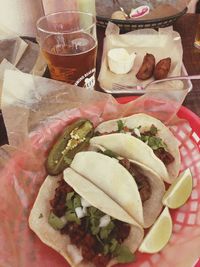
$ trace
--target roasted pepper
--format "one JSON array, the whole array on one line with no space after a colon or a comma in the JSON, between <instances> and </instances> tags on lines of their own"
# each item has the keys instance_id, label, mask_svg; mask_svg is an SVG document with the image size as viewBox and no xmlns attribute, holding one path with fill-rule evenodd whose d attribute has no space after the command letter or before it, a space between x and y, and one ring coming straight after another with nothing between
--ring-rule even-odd
<instances>
[{"instance_id":1,"label":"roasted pepper","mask_svg":"<svg viewBox=\"0 0 200 267\"><path fill-rule=\"evenodd\" d=\"M69 166L75 155L77 153L83 150L88 146L89 140L93 135L94 131L94 129L93 124L88 120L84 119L80 119L68 126L67 127L64 131L62 135L61 135L53 146L49 153L46 163L46 169L49 175L56 175L60 174L63 170Z\"/></svg>"}]
</instances>

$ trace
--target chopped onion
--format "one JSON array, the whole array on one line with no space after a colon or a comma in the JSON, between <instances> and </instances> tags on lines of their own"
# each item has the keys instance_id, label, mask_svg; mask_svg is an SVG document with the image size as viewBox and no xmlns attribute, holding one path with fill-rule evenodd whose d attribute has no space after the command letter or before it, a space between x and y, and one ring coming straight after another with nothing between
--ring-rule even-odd
<instances>
[{"instance_id":1,"label":"chopped onion","mask_svg":"<svg viewBox=\"0 0 200 267\"><path fill-rule=\"evenodd\" d=\"M81 198L81 203L82 207L90 207L92 205L85 200L86 199Z\"/></svg>"},{"instance_id":2,"label":"chopped onion","mask_svg":"<svg viewBox=\"0 0 200 267\"><path fill-rule=\"evenodd\" d=\"M86 215L86 211L81 207L77 207L76 209L75 207L75 211L78 218L82 218Z\"/></svg>"},{"instance_id":3,"label":"chopped onion","mask_svg":"<svg viewBox=\"0 0 200 267\"><path fill-rule=\"evenodd\" d=\"M83 258L80 252L77 248L76 246L72 245L67 245L67 250L71 258L73 259L74 263L75 264L79 264L83 259Z\"/></svg>"},{"instance_id":4,"label":"chopped onion","mask_svg":"<svg viewBox=\"0 0 200 267\"><path fill-rule=\"evenodd\" d=\"M104 216L100 218L100 219L99 227L102 228L100 227L105 227L110 223L111 219L109 215L104 215Z\"/></svg>"},{"instance_id":5,"label":"chopped onion","mask_svg":"<svg viewBox=\"0 0 200 267\"><path fill-rule=\"evenodd\" d=\"M140 132L138 128L134 128L134 132L138 137L142 137L141 136Z\"/></svg>"}]
</instances>

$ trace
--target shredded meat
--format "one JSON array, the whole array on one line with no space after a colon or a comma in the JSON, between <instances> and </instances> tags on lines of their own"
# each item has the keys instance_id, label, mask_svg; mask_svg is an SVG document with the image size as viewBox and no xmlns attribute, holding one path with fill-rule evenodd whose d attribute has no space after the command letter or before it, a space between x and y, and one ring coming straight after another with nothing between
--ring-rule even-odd
<instances>
[{"instance_id":1,"label":"shredded meat","mask_svg":"<svg viewBox=\"0 0 200 267\"><path fill-rule=\"evenodd\" d=\"M173 156L163 148L159 148L156 150L154 150L154 153L166 166L173 162L175 160Z\"/></svg>"},{"instance_id":2,"label":"shredded meat","mask_svg":"<svg viewBox=\"0 0 200 267\"><path fill-rule=\"evenodd\" d=\"M55 195L53 199L49 201L53 212L56 216L61 217L65 214L66 210L66 197L67 193L72 192L73 190L63 179L58 182L59 184L55 191Z\"/></svg>"},{"instance_id":3,"label":"shredded meat","mask_svg":"<svg viewBox=\"0 0 200 267\"><path fill-rule=\"evenodd\" d=\"M83 257L85 261L90 261L94 263L96 267L100 267L106 266L106 265L110 259L110 256L107 256L100 253L101 249L99 245L99 243L90 233L86 232L84 221L79 225L75 223L68 223L61 231L62 234L67 234L70 238L71 243L75 245L79 248L81 248L81 252Z\"/></svg>"},{"instance_id":4,"label":"shredded meat","mask_svg":"<svg viewBox=\"0 0 200 267\"><path fill-rule=\"evenodd\" d=\"M136 165L131 162L127 159L123 159L118 162L123 165L131 174L135 179L140 195L142 202L143 202L149 199L151 195L151 187L148 180L146 176L142 174Z\"/></svg>"},{"instance_id":5,"label":"shredded meat","mask_svg":"<svg viewBox=\"0 0 200 267\"><path fill-rule=\"evenodd\" d=\"M78 246L80 246L80 243L84 237L86 233L85 232L84 226L82 224L78 225L78 224L74 222L70 222L62 229L61 230L61 234L65 234L69 235L70 239L73 245L74 244Z\"/></svg>"},{"instance_id":6,"label":"shredded meat","mask_svg":"<svg viewBox=\"0 0 200 267\"><path fill-rule=\"evenodd\" d=\"M106 256L100 253L96 255L93 259L94 260L92 260L96 267L105 267L108 263L110 259L110 257L108 255Z\"/></svg>"},{"instance_id":7,"label":"shredded meat","mask_svg":"<svg viewBox=\"0 0 200 267\"><path fill-rule=\"evenodd\" d=\"M95 134L95 136L110 135L108 134L118 133L118 131L104 132L100 133L102 132L96 131Z\"/></svg>"},{"instance_id":8,"label":"shredded meat","mask_svg":"<svg viewBox=\"0 0 200 267\"><path fill-rule=\"evenodd\" d=\"M121 243L129 236L130 232L130 225L127 224L123 222L119 221L117 221L116 224L117 237L116 238L119 243Z\"/></svg>"},{"instance_id":9,"label":"shredded meat","mask_svg":"<svg viewBox=\"0 0 200 267\"><path fill-rule=\"evenodd\" d=\"M97 267L103 267L107 265L111 258L111 254L105 255L102 252L102 246L99 242L88 230L86 217L81 219L81 225L74 222L68 222L65 227L60 230L60 233L64 235L68 235L70 239L70 242L80 248L84 261L89 261L93 263ZM59 217L63 216L67 209L66 204L65 206L66 200L66 196L68 192L73 192L73 190L64 180L60 180L58 186L55 191L55 196L50 202L51 207L53 212ZM120 244L127 238L130 232L130 225L120 221L116 220L114 225L116 226L114 231L115 237Z\"/></svg>"}]
</instances>

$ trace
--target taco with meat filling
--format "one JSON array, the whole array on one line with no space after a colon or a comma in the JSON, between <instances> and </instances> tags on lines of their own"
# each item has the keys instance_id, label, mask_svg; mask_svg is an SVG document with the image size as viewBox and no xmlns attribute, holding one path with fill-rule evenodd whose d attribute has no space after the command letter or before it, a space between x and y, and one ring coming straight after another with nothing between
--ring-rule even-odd
<instances>
[{"instance_id":1,"label":"taco with meat filling","mask_svg":"<svg viewBox=\"0 0 200 267\"><path fill-rule=\"evenodd\" d=\"M48 176L42 185L32 209L29 218L29 223L30 227L46 245L50 246L58 252L68 261L71 266L82 267L94 267L111 266L116 263L124 263L134 261L134 253L143 239L143 229L126 211L99 188L95 184L91 182L82 175L71 168L67 168L64 172L64 176Z\"/></svg>"},{"instance_id":2,"label":"taco with meat filling","mask_svg":"<svg viewBox=\"0 0 200 267\"><path fill-rule=\"evenodd\" d=\"M86 152L80 152L76 154L70 166L75 172L81 174L86 179L94 184L105 193L126 211L138 223L145 228L149 227L153 224L160 213L163 206L162 203L162 199L165 192L165 187L163 182L155 172L141 164L127 158L118 157L114 152L106 155L106 151L100 153L93 151L88 151Z\"/></svg>"},{"instance_id":3,"label":"taco with meat filling","mask_svg":"<svg viewBox=\"0 0 200 267\"><path fill-rule=\"evenodd\" d=\"M175 178L177 177L180 170L181 163L179 149L179 145L177 140L173 134L160 120L142 113L114 120L106 121L98 125L95 130L97 136L90 140L90 144L93 146L101 146L114 152L123 157L126 157L132 160L135 160L150 168L158 174L162 179L168 183L172 183Z\"/></svg>"}]
</instances>

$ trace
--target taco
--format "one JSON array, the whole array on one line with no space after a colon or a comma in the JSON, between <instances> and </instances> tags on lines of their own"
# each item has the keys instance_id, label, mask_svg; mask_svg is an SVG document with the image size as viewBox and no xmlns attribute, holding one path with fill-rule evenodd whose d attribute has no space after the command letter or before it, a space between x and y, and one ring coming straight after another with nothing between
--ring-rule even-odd
<instances>
[{"instance_id":1,"label":"taco","mask_svg":"<svg viewBox=\"0 0 200 267\"><path fill-rule=\"evenodd\" d=\"M76 172L72 168L67 168L64 172L64 177L48 176L42 185L39 192L30 214L29 221L30 228L38 235L42 242L51 247L61 254L69 263L73 267L94 267L111 266L118 262L130 262L134 260L134 253L141 242L144 234L142 228L127 212L95 185Z\"/></svg>"},{"instance_id":2,"label":"taco","mask_svg":"<svg viewBox=\"0 0 200 267\"><path fill-rule=\"evenodd\" d=\"M146 114L141 113L115 120L106 121L98 125L95 130L96 134L101 136L99 137L95 137L89 142L93 145L99 145L111 150L124 157L140 162L146 166L152 168L162 179L168 183L172 183L175 178L177 177L180 170L181 163L179 149L179 145L177 140L170 130L159 120ZM121 133L115 136L114 133ZM111 136L105 136L109 134ZM129 134L129 137L125 134Z\"/></svg>"},{"instance_id":3,"label":"taco","mask_svg":"<svg viewBox=\"0 0 200 267\"><path fill-rule=\"evenodd\" d=\"M162 203L162 199L165 192L165 187L163 182L155 172L141 164L135 161L131 161L126 158L117 159L94 151L89 151L85 152L80 152L76 154L70 166L75 172L81 174L86 179L94 184L105 193L119 205L136 221L145 228L149 227L153 224L160 213L163 206Z\"/></svg>"}]
</instances>

